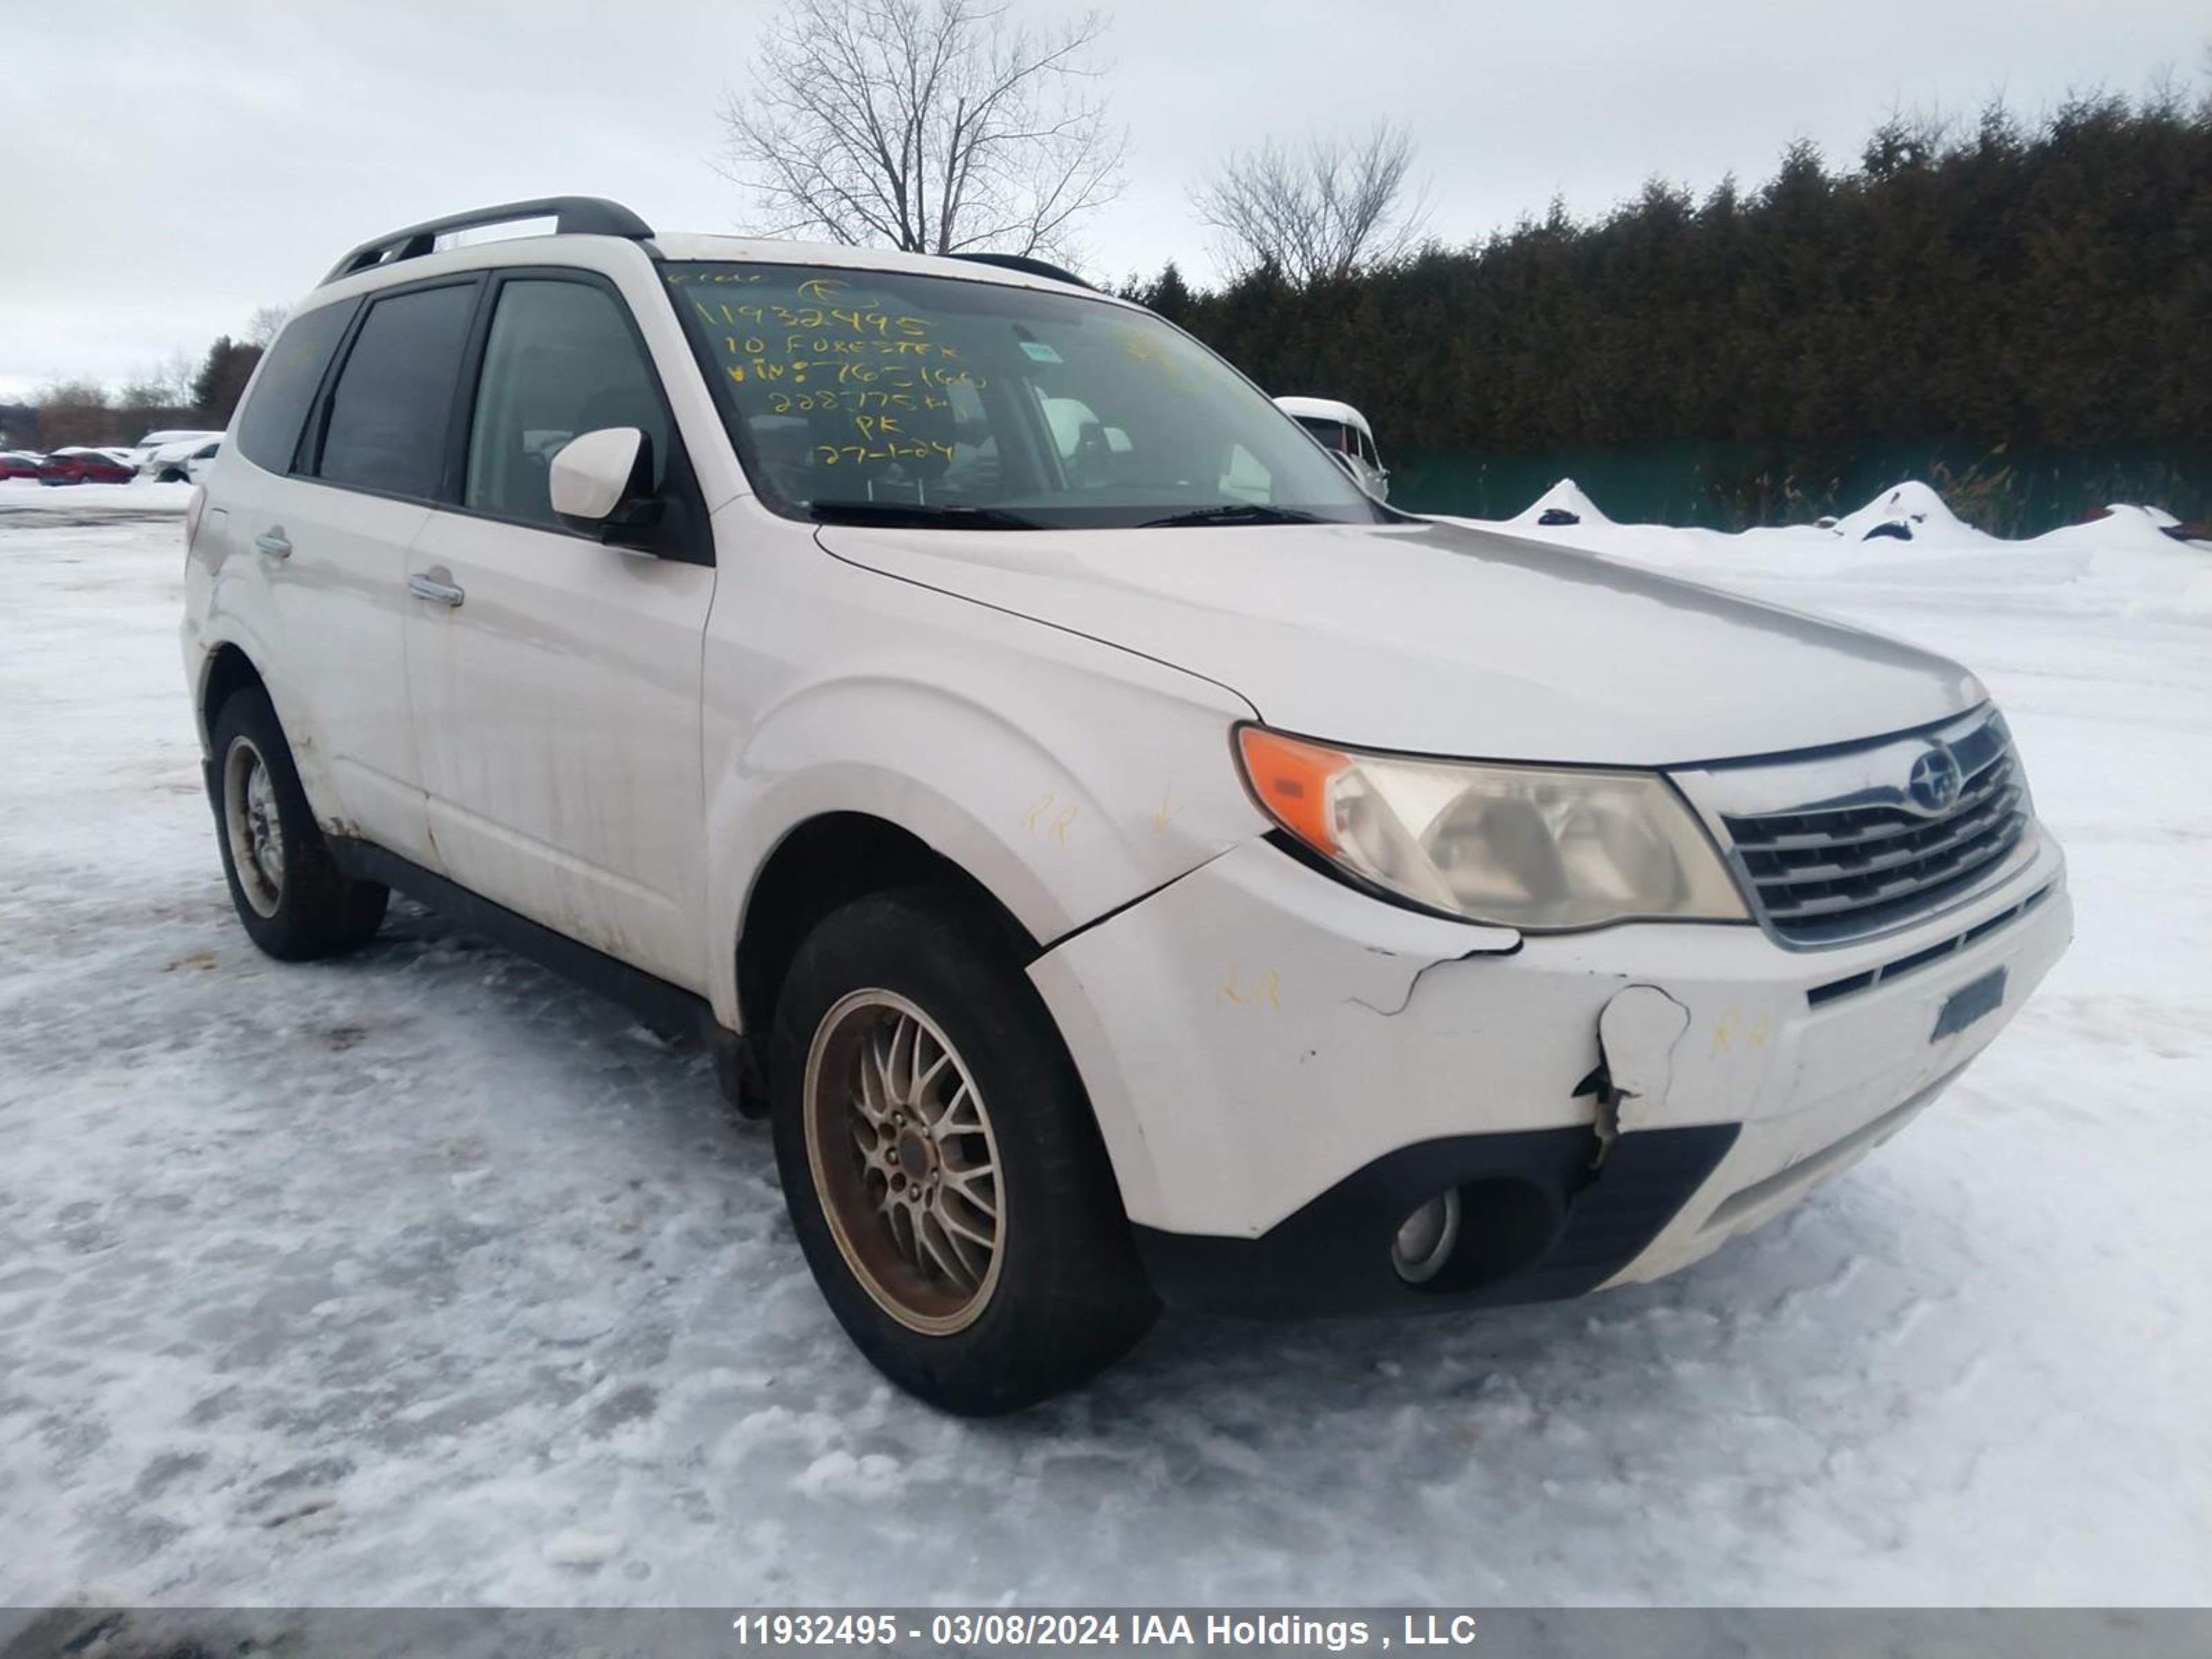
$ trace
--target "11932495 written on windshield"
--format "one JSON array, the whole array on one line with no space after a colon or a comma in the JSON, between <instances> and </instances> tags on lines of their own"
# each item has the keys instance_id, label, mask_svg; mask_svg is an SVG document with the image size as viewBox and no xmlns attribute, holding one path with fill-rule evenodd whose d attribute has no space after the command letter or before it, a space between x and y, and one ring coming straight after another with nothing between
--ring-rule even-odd
<instances>
[{"instance_id":1,"label":"11932495 written on windshield","mask_svg":"<svg viewBox=\"0 0 2212 1659\"><path fill-rule=\"evenodd\" d=\"M1217 357L1156 318L1123 306L1055 292L901 272L826 271L799 266L690 263L666 267L672 297L714 374L726 421L768 503L802 517L833 503L912 511L993 508L1012 522L1072 526L1138 525L1199 508L1344 522L1374 522L1377 509L1314 442Z\"/></svg>"}]
</instances>

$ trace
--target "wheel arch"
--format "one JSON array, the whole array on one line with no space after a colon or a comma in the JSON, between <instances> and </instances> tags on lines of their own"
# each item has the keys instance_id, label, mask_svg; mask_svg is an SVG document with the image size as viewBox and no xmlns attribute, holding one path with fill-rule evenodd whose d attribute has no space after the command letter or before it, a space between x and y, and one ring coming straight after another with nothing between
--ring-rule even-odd
<instances>
[{"instance_id":1,"label":"wheel arch","mask_svg":"<svg viewBox=\"0 0 2212 1659\"><path fill-rule=\"evenodd\" d=\"M1110 688L1078 665L1024 656L1006 663L971 652L929 678L918 670L878 665L798 688L741 728L731 722L725 749L709 709L707 805L709 997L723 1021L748 1033L755 1029L753 999L741 1002L733 980L734 951L771 862L795 836L842 833L806 827L818 819L855 817L883 825L872 846L896 845L927 871L977 893L1021 933L1028 956L1267 827L1231 769L1227 741L1234 714L1187 696L1185 688L1116 681Z\"/></svg>"},{"instance_id":2,"label":"wheel arch","mask_svg":"<svg viewBox=\"0 0 2212 1659\"><path fill-rule=\"evenodd\" d=\"M246 651L234 641L224 641L208 652L203 662L195 706L204 750L211 744L215 724L224 704L240 690L258 686L266 691L266 679Z\"/></svg>"},{"instance_id":3,"label":"wheel arch","mask_svg":"<svg viewBox=\"0 0 2212 1659\"><path fill-rule=\"evenodd\" d=\"M282 678L267 672L271 656L254 635L230 618L222 631L205 634L200 650L192 705L203 754L211 759L215 722L223 704L242 690L258 688L269 696L303 791L319 822L329 828L328 805L337 799L325 757L298 702L285 691Z\"/></svg>"},{"instance_id":4,"label":"wheel arch","mask_svg":"<svg viewBox=\"0 0 2212 1659\"><path fill-rule=\"evenodd\" d=\"M763 861L746 895L735 944L735 986L742 1030L764 1036L771 1028L777 998L800 945L813 927L837 908L868 894L907 887L926 887L957 895L974 908L1024 967L1039 952L1041 943L1000 897L977 876L909 830L870 811L844 809L821 811L790 825Z\"/></svg>"},{"instance_id":5,"label":"wheel arch","mask_svg":"<svg viewBox=\"0 0 2212 1659\"><path fill-rule=\"evenodd\" d=\"M866 811L842 810L820 813L791 828L764 862L746 902L735 953L737 994L745 1030L753 1034L745 1087L764 1108L768 1053L777 1000L803 941L816 925L839 908L870 894L920 888L952 896L1005 945L1034 998L1035 1014L1060 1052L1101 1152L1121 1215L1128 1215L1131 1189L1148 1194L1158 1187L1148 1151L1132 1121L1111 1121L1091 1086L1057 1012L1030 976L1050 941L1038 939L988 885L957 861L892 821Z\"/></svg>"}]
</instances>

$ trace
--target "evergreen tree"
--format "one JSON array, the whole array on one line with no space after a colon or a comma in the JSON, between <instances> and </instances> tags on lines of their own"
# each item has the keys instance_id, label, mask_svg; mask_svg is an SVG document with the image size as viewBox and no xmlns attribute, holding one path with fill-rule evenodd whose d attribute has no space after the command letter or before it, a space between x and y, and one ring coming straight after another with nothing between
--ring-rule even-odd
<instances>
[{"instance_id":1,"label":"evergreen tree","mask_svg":"<svg viewBox=\"0 0 2212 1659\"><path fill-rule=\"evenodd\" d=\"M202 417L211 427L226 427L262 354L262 347L234 340L227 335L217 337L192 386L193 400Z\"/></svg>"},{"instance_id":2,"label":"evergreen tree","mask_svg":"<svg viewBox=\"0 0 2212 1659\"><path fill-rule=\"evenodd\" d=\"M1756 189L1725 179L1701 199L1661 179L1598 220L1578 222L1560 204L1467 247L1432 247L1383 268L1300 286L1265 268L1213 292L1193 293L1172 264L1136 295L1220 350L1270 391L1343 397L1367 412L1390 450L1468 455L1550 455L1589 446L1725 447L1739 475L1711 481L1745 513L1805 512L1862 455L1987 456L2000 468L2024 452L2178 455L2177 487L2198 514L2212 508L2212 103L2164 89L2142 99L2080 95L2031 126L1994 103L1963 125L1898 115L1877 125L1849 169L1835 171L1809 143L1794 143Z\"/></svg>"}]
</instances>

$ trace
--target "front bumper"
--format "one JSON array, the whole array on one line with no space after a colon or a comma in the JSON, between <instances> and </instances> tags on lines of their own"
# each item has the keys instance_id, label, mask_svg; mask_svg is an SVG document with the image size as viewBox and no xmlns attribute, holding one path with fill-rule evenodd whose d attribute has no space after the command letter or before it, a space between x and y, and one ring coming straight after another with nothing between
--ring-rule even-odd
<instances>
[{"instance_id":1,"label":"front bumper","mask_svg":"<svg viewBox=\"0 0 2212 1659\"><path fill-rule=\"evenodd\" d=\"M2059 849L2038 830L2038 845L2009 880L1917 929L1822 951L1785 951L1750 926L1638 924L1545 938L1417 916L1352 892L1261 841L1243 845L1045 953L1030 969L1084 1077L1156 1288L1170 1304L1255 1313L1346 1312L1545 1299L1671 1272L1765 1221L1903 1126L1994 1036L2064 950L2072 927ZM1389 1241L1413 1207L1450 1187L1462 1190L1464 1263L1427 1286L1406 1285L1389 1266ZM2002 1005L1958 1031L1933 1035L1952 995L2001 968L2007 976Z\"/></svg>"}]
</instances>

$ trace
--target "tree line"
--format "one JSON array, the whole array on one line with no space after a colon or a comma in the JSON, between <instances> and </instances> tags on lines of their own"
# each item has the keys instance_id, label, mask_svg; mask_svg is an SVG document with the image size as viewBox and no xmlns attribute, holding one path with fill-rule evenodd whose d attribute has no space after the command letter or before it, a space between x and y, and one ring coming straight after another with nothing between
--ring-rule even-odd
<instances>
[{"instance_id":1,"label":"tree line","mask_svg":"<svg viewBox=\"0 0 2212 1659\"><path fill-rule=\"evenodd\" d=\"M1342 397L1368 412L1400 471L1393 497L1420 509L1505 514L1568 470L1624 513L1729 526L1816 516L1909 474L1934 482L1962 515L2000 532L2041 528L2114 499L2160 500L2186 518L2212 518L2212 94L2192 98L2171 82L2140 98L2082 93L2030 119L1994 102L1966 124L1903 117L1881 123L1852 162L1835 167L1809 143L1792 145L1762 183L1726 179L1702 196L1662 179L1597 219L1577 219L1562 205L1463 246L1429 237L1408 132L1385 120L1364 137L1270 137L1221 158L1188 191L1226 276L1200 289L1175 264L1122 289L1189 328L1273 392ZM938 253L980 247L1077 260L1079 224L1118 192L1127 134L1108 123L1097 13L1041 29L1018 24L991 0L787 0L755 51L753 84L725 98L723 171L747 193L751 229Z\"/></svg>"},{"instance_id":2,"label":"tree line","mask_svg":"<svg viewBox=\"0 0 2212 1659\"><path fill-rule=\"evenodd\" d=\"M71 446L104 447L132 444L147 431L166 428L224 430L264 350L284 320L284 309L272 306L255 312L244 337L218 337L197 364L180 351L166 362L139 370L118 391L88 379L56 379L40 387L29 404L0 404L0 428L10 446L49 451Z\"/></svg>"},{"instance_id":3,"label":"tree line","mask_svg":"<svg viewBox=\"0 0 2212 1659\"><path fill-rule=\"evenodd\" d=\"M1820 483L1865 448L1984 456L1983 486L2015 458L2057 450L2157 455L2202 514L2212 461L2212 94L2191 100L2171 88L2143 96L2078 95L2030 121L1995 103L1968 125L1894 118L1875 128L1853 167L1832 170L1809 143L1790 146L1771 178L1748 190L1728 179L1701 198L1660 179L1601 218L1577 221L1562 205L1462 248L1431 244L1352 270L1293 274L1268 258L1212 290L1194 289L1174 264L1124 290L1191 330L1273 392L1337 396L1360 406L1399 452L1527 457L1583 447L1705 443L1807 486L1767 491L1769 517L1821 498Z\"/></svg>"}]
</instances>

